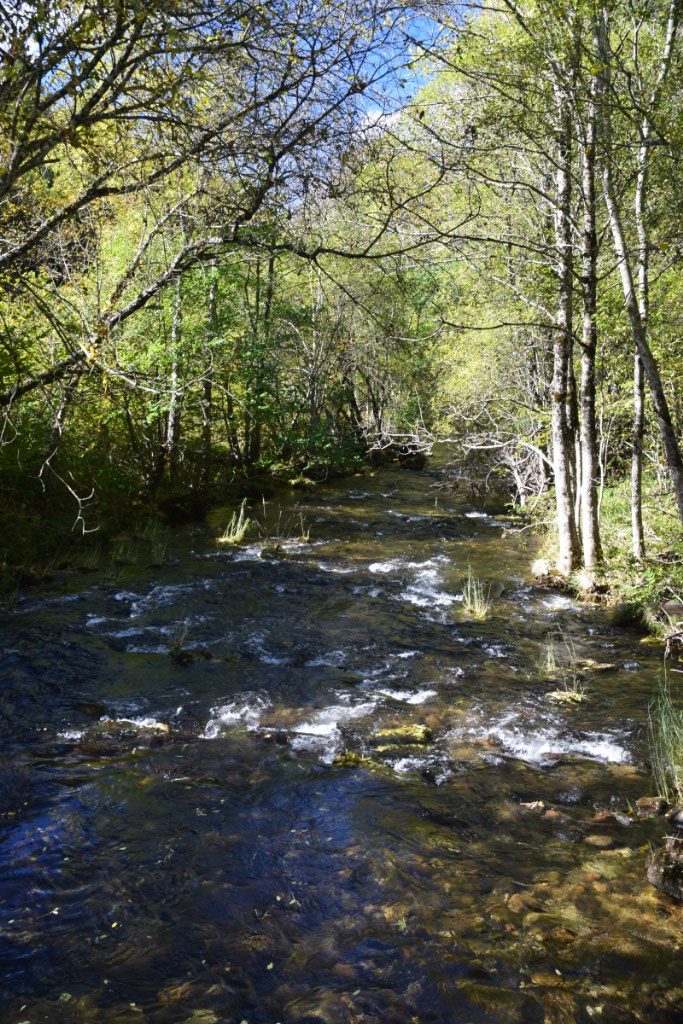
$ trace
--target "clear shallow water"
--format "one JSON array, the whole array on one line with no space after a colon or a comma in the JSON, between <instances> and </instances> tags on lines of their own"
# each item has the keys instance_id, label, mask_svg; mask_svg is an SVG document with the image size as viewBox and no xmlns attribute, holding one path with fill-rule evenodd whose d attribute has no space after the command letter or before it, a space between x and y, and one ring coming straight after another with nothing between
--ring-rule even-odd
<instances>
[{"instance_id":1,"label":"clear shallow water","mask_svg":"<svg viewBox=\"0 0 683 1024\"><path fill-rule=\"evenodd\" d=\"M608 624L600 612L528 582L532 548L487 511L442 493L437 470L414 474L395 469L327 487L297 500L311 528L312 543L285 542L286 559L261 559L261 543L228 550L214 543L230 514L217 511L207 525L176 534L168 565L105 578L81 577L22 597L0 623L2 666L0 798L5 810L0 838L0 1010L1 1021L180 1024L304 1022L470 1022L673 1021L681 1019L681 911L645 884L645 845L662 832L661 822L630 821L629 806L652 789L644 763L647 705L659 671L657 652ZM544 645L560 635L578 657L615 666L586 676L587 702L576 707L550 703ZM505 586L485 622L472 621L463 610L462 585L469 563L477 575ZM181 631L194 661L176 665L168 651ZM422 727L421 743L406 742L406 726ZM610 808L617 818L593 820Z\"/></svg>"}]
</instances>

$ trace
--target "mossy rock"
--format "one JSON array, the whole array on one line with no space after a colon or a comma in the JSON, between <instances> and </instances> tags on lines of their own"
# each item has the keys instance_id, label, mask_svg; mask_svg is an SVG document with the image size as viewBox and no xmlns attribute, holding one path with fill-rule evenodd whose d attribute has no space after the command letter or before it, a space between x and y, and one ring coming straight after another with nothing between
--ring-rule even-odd
<instances>
[{"instance_id":1,"label":"mossy rock","mask_svg":"<svg viewBox=\"0 0 683 1024\"><path fill-rule=\"evenodd\" d=\"M433 735L429 727L423 724L408 724L380 730L373 738L373 743L377 745L405 744L412 745L424 745L433 742Z\"/></svg>"},{"instance_id":2,"label":"mossy rock","mask_svg":"<svg viewBox=\"0 0 683 1024\"><path fill-rule=\"evenodd\" d=\"M546 1018L541 1005L527 994L493 985L468 979L458 982L458 988L468 1001L491 1017L501 1024L542 1024Z\"/></svg>"},{"instance_id":3,"label":"mossy rock","mask_svg":"<svg viewBox=\"0 0 683 1024\"><path fill-rule=\"evenodd\" d=\"M373 769L385 767L367 756L355 751L341 751L334 757L333 764L342 767L353 767Z\"/></svg>"},{"instance_id":4,"label":"mossy rock","mask_svg":"<svg viewBox=\"0 0 683 1024\"><path fill-rule=\"evenodd\" d=\"M273 542L265 545L260 552L259 557L265 559L284 559L287 557L287 553L283 545L277 542Z\"/></svg>"},{"instance_id":5,"label":"mossy rock","mask_svg":"<svg viewBox=\"0 0 683 1024\"><path fill-rule=\"evenodd\" d=\"M683 902L683 839L676 836L670 836L665 839L665 844L648 856L646 863L648 881L663 893L679 902Z\"/></svg>"}]
</instances>

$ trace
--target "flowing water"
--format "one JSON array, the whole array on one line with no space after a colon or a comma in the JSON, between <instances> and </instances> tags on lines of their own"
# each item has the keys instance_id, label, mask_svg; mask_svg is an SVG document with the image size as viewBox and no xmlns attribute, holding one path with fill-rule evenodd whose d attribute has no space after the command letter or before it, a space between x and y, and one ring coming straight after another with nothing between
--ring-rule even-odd
<instances>
[{"instance_id":1,"label":"flowing water","mask_svg":"<svg viewBox=\"0 0 683 1024\"><path fill-rule=\"evenodd\" d=\"M533 541L481 507L460 501L441 488L439 471L409 472L395 468L287 498L280 529L296 522L295 503L310 527L311 541L284 540L284 557L260 558L263 542L232 549L214 542L230 516L226 510L174 535L165 566L63 580L19 599L0 623L2 662L0 799L5 808L0 835L0 1019L4 1022L198 1024L502 1022L676 1021L681 1004L681 909L648 886L643 873L647 843L663 834L662 822L637 819L632 804L653 789L645 764L647 705L659 674L659 652L609 625L604 613L529 582ZM467 566L493 587L491 613L479 622L462 607ZM586 700L572 705L547 699L586 658L609 668L582 670Z\"/></svg>"}]
</instances>

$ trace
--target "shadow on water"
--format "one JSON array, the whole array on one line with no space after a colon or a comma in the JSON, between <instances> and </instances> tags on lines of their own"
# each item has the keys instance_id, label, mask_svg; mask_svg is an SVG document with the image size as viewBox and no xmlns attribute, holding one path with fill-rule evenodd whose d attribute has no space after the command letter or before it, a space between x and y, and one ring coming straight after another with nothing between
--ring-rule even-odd
<instances>
[{"instance_id":1,"label":"shadow on water","mask_svg":"<svg viewBox=\"0 0 683 1024\"><path fill-rule=\"evenodd\" d=\"M230 514L218 510L207 525L177 533L168 565L94 583L91 576L22 597L0 624L2 659L0 806L0 1019L14 1022L191 1024L301 1022L503 1022L674 1021L683 996L680 971L681 910L646 885L643 867L646 845L662 826L631 814L635 799L649 792L644 726L659 659L633 635L610 627L600 612L528 583L533 541L505 530L505 520L434 489L438 475L390 470L318 490L285 511L306 517L312 540L283 540L284 557L260 558L263 542L227 549L214 543ZM573 705L547 700L559 679L550 652L602 666L585 672L586 701ZM478 622L465 613L461 594L468 566L495 588L489 616ZM174 662L168 652L180 636L184 657Z\"/></svg>"}]
</instances>

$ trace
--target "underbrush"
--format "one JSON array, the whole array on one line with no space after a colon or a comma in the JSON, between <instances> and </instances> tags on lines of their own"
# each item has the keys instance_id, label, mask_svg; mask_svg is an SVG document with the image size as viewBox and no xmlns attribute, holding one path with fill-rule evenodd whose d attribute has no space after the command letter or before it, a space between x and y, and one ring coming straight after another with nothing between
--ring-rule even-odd
<instances>
[{"instance_id":1,"label":"underbrush","mask_svg":"<svg viewBox=\"0 0 683 1024\"><path fill-rule=\"evenodd\" d=\"M238 501L245 495L255 502L282 489L313 490L319 481L358 473L367 467L367 453L357 439L326 438L321 431L320 437L303 437L293 444L290 452L264 458L249 467L237 466L226 451L217 445L211 460L211 478L205 478L191 452L170 479L145 483L142 463L123 449L110 449L103 441L84 454L79 446L65 443L59 457L65 467L74 467L74 477L65 469L64 482L49 477L44 491L41 475L43 444L28 436L21 450L7 446L0 453L0 515L4 524L0 540L0 594L6 604L20 587L43 583L62 570L116 574L123 565L159 565L165 562L173 526L201 520L210 508ZM287 536L308 537L309 527L299 514L295 525L287 526ZM244 540L252 524L234 523L245 529Z\"/></svg>"}]
</instances>

